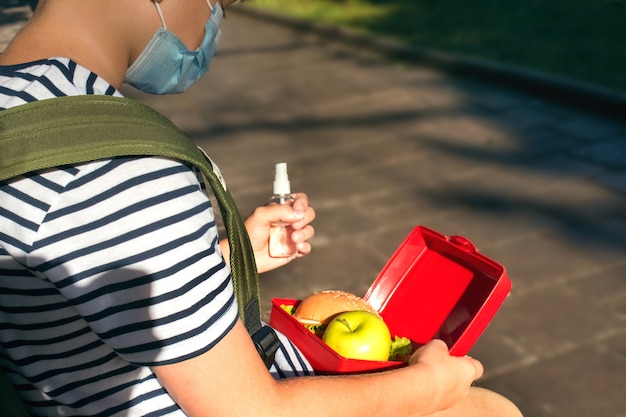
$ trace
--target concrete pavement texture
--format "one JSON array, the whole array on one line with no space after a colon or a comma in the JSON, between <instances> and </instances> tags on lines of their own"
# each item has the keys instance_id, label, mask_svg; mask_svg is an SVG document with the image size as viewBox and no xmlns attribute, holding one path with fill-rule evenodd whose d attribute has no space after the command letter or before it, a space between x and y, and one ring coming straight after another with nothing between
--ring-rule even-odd
<instances>
[{"instance_id":1,"label":"concrete pavement texture","mask_svg":"<svg viewBox=\"0 0 626 417\"><path fill-rule=\"evenodd\" d=\"M445 234L467 237L482 253L505 266L514 289L470 353L484 363L486 374L477 384L504 394L518 405L526 417L626 417L626 123L562 106L528 95L468 79L447 75L430 68L394 63L376 53L236 13L229 13L222 27L222 38L209 74L186 93L167 97L149 96L125 87L122 93L145 102L166 115L209 153L219 166L244 216L269 198L275 162L287 162L293 191L307 192L317 213L313 253L261 277L262 307L267 319L271 298L302 298L319 289L340 288L362 296L397 247L416 225L423 225Z\"/></svg>"}]
</instances>

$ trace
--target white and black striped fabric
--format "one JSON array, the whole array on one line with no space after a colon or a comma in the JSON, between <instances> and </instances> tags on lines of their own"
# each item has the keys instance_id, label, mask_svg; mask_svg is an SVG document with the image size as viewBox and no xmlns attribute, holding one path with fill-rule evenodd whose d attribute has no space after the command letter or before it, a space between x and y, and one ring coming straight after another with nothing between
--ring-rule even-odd
<instances>
[{"instance_id":1,"label":"white and black striped fabric","mask_svg":"<svg viewBox=\"0 0 626 417\"><path fill-rule=\"evenodd\" d=\"M100 416L147 416L184 415L156 379L149 367L190 359L210 349L226 335L238 318L230 272L221 255L213 210L197 172L193 168L174 160L153 157L135 158L122 157L42 171L0 183L0 367L17 388L33 415ZM98 76L68 59L56 58L24 65L0 67L0 108L5 109L32 101L68 95L103 94L120 96L119 92ZM282 334L282 343L271 371L275 378L312 374L309 364Z\"/></svg>"}]
</instances>

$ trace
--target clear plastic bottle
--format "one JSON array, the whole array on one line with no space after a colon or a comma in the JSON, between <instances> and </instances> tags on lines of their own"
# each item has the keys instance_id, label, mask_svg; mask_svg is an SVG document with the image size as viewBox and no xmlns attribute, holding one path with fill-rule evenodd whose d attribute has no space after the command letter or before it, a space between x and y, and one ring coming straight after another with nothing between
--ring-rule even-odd
<instances>
[{"instance_id":1,"label":"clear plastic bottle","mask_svg":"<svg viewBox=\"0 0 626 417\"><path fill-rule=\"evenodd\" d=\"M291 236L293 229L290 224L282 222L277 222L270 225L269 248L269 255L272 257L290 257L296 254L297 250L294 242L292 241ZM269 200L269 204L282 204L293 205L295 198L291 195L290 184L287 171L287 163L277 163L275 167L275 175L273 185L273 194Z\"/></svg>"}]
</instances>

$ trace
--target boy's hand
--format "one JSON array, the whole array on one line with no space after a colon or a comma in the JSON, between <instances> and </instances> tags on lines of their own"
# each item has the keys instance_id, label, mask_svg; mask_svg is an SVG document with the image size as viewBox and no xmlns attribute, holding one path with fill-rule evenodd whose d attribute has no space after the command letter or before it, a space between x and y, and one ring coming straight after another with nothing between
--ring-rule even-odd
<instances>
[{"instance_id":1,"label":"boy's hand","mask_svg":"<svg viewBox=\"0 0 626 417\"><path fill-rule=\"evenodd\" d=\"M294 193L295 201L293 206L276 204L267 205L256 208L252 214L245 221L245 225L248 232L254 253L259 273L266 272L286 264L298 257L301 257L311 252L311 244L307 241L314 236L314 228L310 223L315 219L315 210L309 206L307 194L301 193ZM297 251L296 255L286 258L270 258L268 243L271 224L279 221L290 224L293 230L291 237L296 246Z\"/></svg>"}]
</instances>

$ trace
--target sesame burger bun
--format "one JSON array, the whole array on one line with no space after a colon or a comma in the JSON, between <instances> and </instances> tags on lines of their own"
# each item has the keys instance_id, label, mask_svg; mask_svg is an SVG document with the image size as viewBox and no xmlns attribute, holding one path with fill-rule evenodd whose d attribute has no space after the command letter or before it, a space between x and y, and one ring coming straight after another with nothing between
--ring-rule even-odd
<instances>
[{"instance_id":1,"label":"sesame burger bun","mask_svg":"<svg viewBox=\"0 0 626 417\"><path fill-rule=\"evenodd\" d=\"M351 293L339 290L327 290L314 293L300 302L296 308L293 316L299 321L306 324L326 324L331 321L334 316L347 311L362 310L370 312L380 317L377 311L363 299Z\"/></svg>"}]
</instances>

